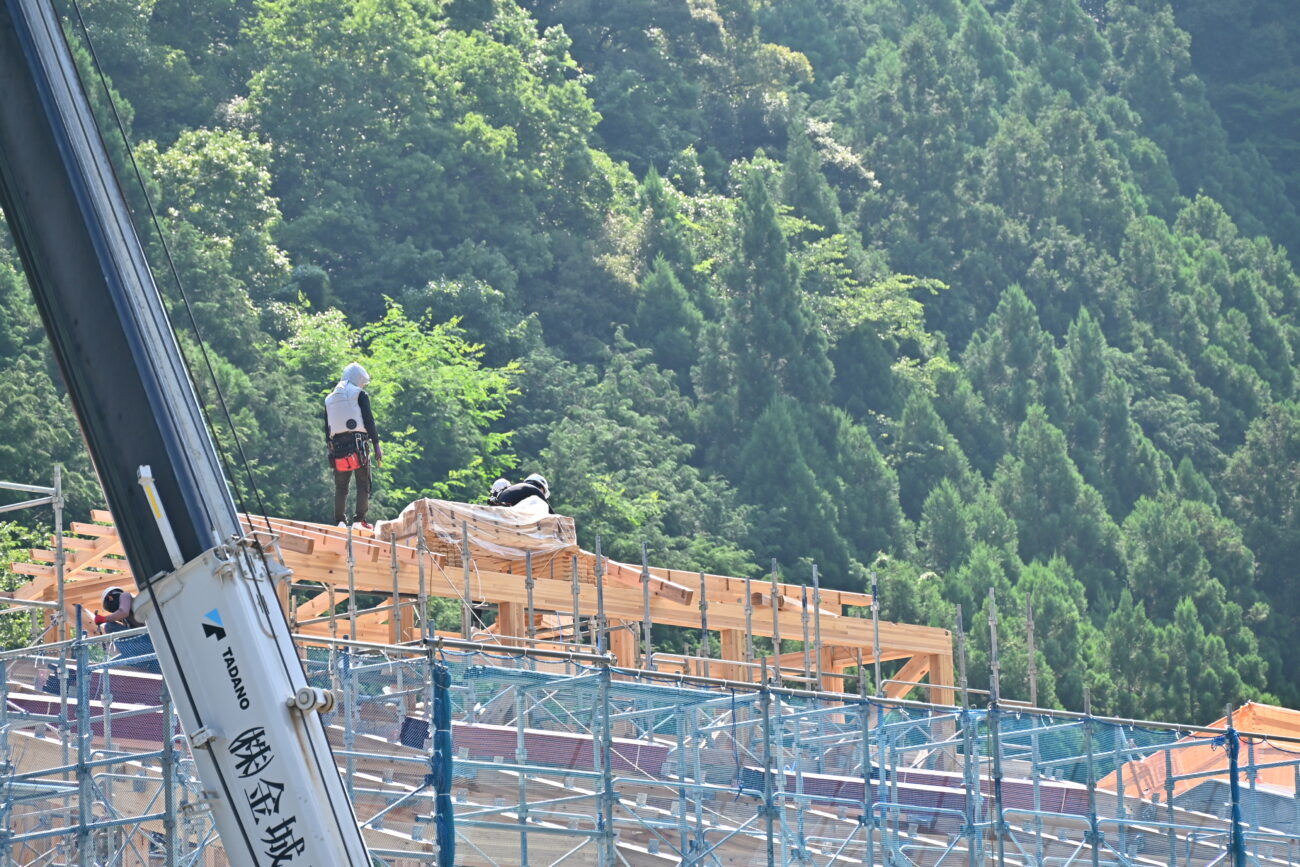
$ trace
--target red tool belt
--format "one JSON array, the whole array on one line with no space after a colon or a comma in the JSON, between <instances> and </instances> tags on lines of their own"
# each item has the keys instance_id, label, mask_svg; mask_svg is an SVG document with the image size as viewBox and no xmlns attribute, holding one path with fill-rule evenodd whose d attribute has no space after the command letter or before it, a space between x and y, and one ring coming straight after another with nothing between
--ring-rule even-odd
<instances>
[{"instance_id":1,"label":"red tool belt","mask_svg":"<svg viewBox=\"0 0 1300 867\"><path fill-rule=\"evenodd\" d=\"M337 457L333 459L334 466L337 471L349 471L359 469L362 465L361 455L355 452L342 457Z\"/></svg>"},{"instance_id":2,"label":"red tool belt","mask_svg":"<svg viewBox=\"0 0 1300 867\"><path fill-rule=\"evenodd\" d=\"M350 434L338 436L331 441L331 459L333 467L338 471L345 472L359 469L369 463L369 443L363 436Z\"/></svg>"}]
</instances>

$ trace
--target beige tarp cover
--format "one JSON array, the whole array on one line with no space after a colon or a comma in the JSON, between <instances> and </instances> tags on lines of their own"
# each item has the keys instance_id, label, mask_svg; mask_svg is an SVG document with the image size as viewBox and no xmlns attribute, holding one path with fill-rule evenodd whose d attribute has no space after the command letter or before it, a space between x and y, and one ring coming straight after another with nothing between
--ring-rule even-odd
<instances>
[{"instance_id":1,"label":"beige tarp cover","mask_svg":"<svg viewBox=\"0 0 1300 867\"><path fill-rule=\"evenodd\" d=\"M417 536L422 518L426 545L432 550L447 555L449 563L460 564L463 539L467 535L472 557L520 561L530 552L535 559L553 559L557 554L578 554L575 524L571 517L556 515L540 515L528 509L485 506L433 499L421 499L409 504L395 520L379 522L374 529L376 538L386 540L395 535L398 542L409 542Z\"/></svg>"}]
</instances>

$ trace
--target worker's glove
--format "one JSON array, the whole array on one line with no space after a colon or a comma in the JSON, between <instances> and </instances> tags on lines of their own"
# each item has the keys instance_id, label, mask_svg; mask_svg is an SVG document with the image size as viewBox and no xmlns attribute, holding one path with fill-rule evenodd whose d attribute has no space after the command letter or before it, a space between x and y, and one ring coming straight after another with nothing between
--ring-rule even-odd
<instances>
[{"instance_id":1,"label":"worker's glove","mask_svg":"<svg viewBox=\"0 0 1300 867\"><path fill-rule=\"evenodd\" d=\"M382 450L379 444L375 443L374 452L375 461L376 465L382 465Z\"/></svg>"},{"instance_id":2,"label":"worker's glove","mask_svg":"<svg viewBox=\"0 0 1300 867\"><path fill-rule=\"evenodd\" d=\"M97 625L101 625L107 621L107 616L100 613L96 613L94 617L94 623Z\"/></svg>"}]
</instances>

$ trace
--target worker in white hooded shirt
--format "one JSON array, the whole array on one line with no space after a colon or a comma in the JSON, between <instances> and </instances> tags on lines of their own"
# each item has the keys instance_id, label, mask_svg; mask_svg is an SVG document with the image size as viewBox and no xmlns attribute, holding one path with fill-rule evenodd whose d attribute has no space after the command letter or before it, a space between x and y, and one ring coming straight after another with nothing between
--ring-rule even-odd
<instances>
[{"instance_id":1,"label":"worker in white hooded shirt","mask_svg":"<svg viewBox=\"0 0 1300 867\"><path fill-rule=\"evenodd\" d=\"M370 530L367 515L372 484L371 475L371 451L376 465L382 464L382 451L371 408L369 396L365 390L371 378L360 364L350 363L344 369L339 382L325 399L325 419L328 454L335 481L334 522L345 527L346 504L351 478L356 477L356 509L354 522Z\"/></svg>"}]
</instances>

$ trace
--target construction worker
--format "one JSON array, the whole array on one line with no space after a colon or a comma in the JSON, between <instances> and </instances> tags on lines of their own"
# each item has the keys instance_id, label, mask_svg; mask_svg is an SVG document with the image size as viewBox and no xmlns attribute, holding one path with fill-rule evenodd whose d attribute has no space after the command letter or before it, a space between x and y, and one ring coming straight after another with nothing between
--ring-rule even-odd
<instances>
[{"instance_id":1,"label":"construction worker","mask_svg":"<svg viewBox=\"0 0 1300 867\"><path fill-rule=\"evenodd\" d=\"M371 377L360 364L350 363L343 369L340 381L325 399L325 419L328 454L335 481L334 522L345 527L345 509L351 478L356 477L356 511L354 523L371 530L367 515L372 484L370 463L372 446L374 460L377 465L382 463L382 452L366 389Z\"/></svg>"},{"instance_id":2,"label":"construction worker","mask_svg":"<svg viewBox=\"0 0 1300 867\"><path fill-rule=\"evenodd\" d=\"M528 476L523 482L506 487L495 495L495 505L514 507L523 505L530 510L541 511L538 505L545 504L545 513L553 514L549 501L549 486L545 478L536 472ZM531 502L534 498L541 503Z\"/></svg>"},{"instance_id":3,"label":"construction worker","mask_svg":"<svg viewBox=\"0 0 1300 867\"><path fill-rule=\"evenodd\" d=\"M499 506L503 504L499 502L499 495L511 485L510 481L505 478L498 478L491 486L487 504L491 506Z\"/></svg>"},{"instance_id":4,"label":"construction worker","mask_svg":"<svg viewBox=\"0 0 1300 867\"><path fill-rule=\"evenodd\" d=\"M112 586L105 590L101 598L102 606L107 613L96 612L94 622L105 635L139 628L144 625L133 615L133 595L119 586ZM155 651L149 636L145 634L121 639L115 642L119 657L133 658L152 655ZM153 671L159 671L155 660L148 660L137 663L139 667Z\"/></svg>"},{"instance_id":5,"label":"construction worker","mask_svg":"<svg viewBox=\"0 0 1300 867\"><path fill-rule=\"evenodd\" d=\"M132 610L133 595L120 587L114 586L106 589L102 596L101 603L107 614L97 612L94 617L94 624L101 626L104 634L109 634L143 626L134 616Z\"/></svg>"}]
</instances>

